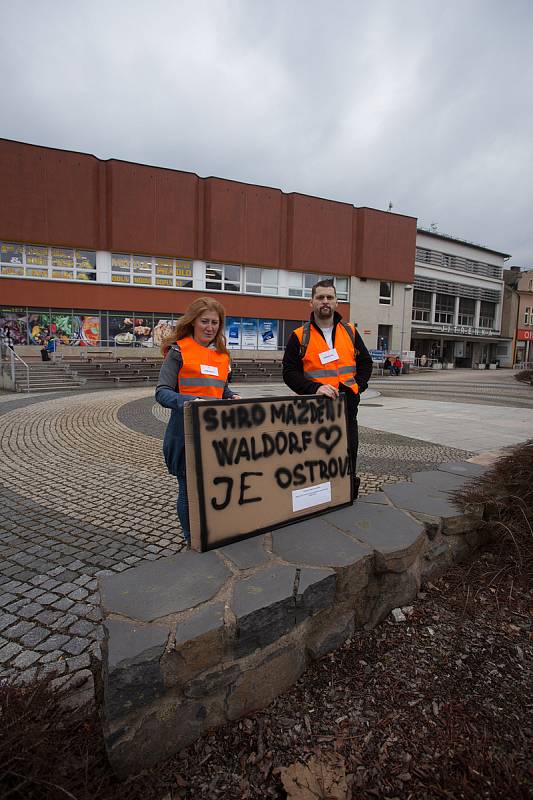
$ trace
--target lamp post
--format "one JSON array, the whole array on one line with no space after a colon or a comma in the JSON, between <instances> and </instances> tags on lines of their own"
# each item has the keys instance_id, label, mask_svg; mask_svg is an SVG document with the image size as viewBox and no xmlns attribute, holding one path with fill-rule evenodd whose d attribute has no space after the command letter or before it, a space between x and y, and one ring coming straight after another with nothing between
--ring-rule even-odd
<instances>
[{"instance_id":1,"label":"lamp post","mask_svg":"<svg viewBox=\"0 0 533 800\"><path fill-rule=\"evenodd\" d=\"M405 320L405 312L406 296L407 292L413 291L413 285L408 284L404 286L403 303L402 313L401 334L400 359L402 357L404 340Z\"/></svg>"}]
</instances>

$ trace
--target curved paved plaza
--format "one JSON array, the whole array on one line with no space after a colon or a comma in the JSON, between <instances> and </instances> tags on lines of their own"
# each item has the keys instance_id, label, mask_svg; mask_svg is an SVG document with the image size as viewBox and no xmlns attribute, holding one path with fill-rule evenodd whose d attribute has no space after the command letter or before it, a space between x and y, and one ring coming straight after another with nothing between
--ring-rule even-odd
<instances>
[{"instance_id":1,"label":"curved paved plaza","mask_svg":"<svg viewBox=\"0 0 533 800\"><path fill-rule=\"evenodd\" d=\"M151 387L53 396L1 395L0 400L0 500L3 510L0 521L0 677L13 676L23 680L40 671L59 671L57 681L77 690L86 698L93 692L91 661L99 661L101 635L96 576L104 570L121 572L141 561L173 555L183 547L175 514L176 482L166 471L160 450L167 412L155 405ZM469 457L467 451L362 427L359 464L363 494L373 491L385 482L398 480L430 464ZM265 387L240 387L243 396L266 396ZM371 398L365 401L370 410L380 402Z\"/></svg>"}]
</instances>

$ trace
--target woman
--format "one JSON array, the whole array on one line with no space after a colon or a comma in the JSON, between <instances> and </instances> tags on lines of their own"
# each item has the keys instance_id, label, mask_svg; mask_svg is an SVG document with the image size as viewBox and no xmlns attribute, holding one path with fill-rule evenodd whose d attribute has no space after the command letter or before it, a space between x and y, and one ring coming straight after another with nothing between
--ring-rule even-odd
<instances>
[{"instance_id":1,"label":"woman","mask_svg":"<svg viewBox=\"0 0 533 800\"><path fill-rule=\"evenodd\" d=\"M171 409L171 416L164 436L163 451L169 473L177 477L178 487L177 512L185 541L189 545L190 539L185 456L183 409L185 402L204 399L241 399L228 388L230 360L225 340L224 329L225 312L221 304L212 298L204 297L192 302L171 333L162 340L161 350L165 358L160 371L155 398L162 406Z\"/></svg>"}]
</instances>

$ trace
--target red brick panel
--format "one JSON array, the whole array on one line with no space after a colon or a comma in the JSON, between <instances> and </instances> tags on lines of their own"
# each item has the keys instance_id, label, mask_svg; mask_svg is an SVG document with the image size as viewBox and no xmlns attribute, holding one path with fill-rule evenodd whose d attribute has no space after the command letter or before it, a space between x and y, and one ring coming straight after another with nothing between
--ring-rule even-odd
<instances>
[{"instance_id":1,"label":"red brick panel","mask_svg":"<svg viewBox=\"0 0 533 800\"><path fill-rule=\"evenodd\" d=\"M297 270L305 270L337 275L349 275L352 271L352 224L353 206L345 204L295 193L288 195L288 222L287 267Z\"/></svg>"},{"instance_id":2,"label":"red brick panel","mask_svg":"<svg viewBox=\"0 0 533 800\"><path fill-rule=\"evenodd\" d=\"M399 215L367 208L360 208L355 210L357 221L357 237L355 275L362 277L410 283L414 280L414 266L416 242L416 218Z\"/></svg>"},{"instance_id":3,"label":"red brick panel","mask_svg":"<svg viewBox=\"0 0 533 800\"><path fill-rule=\"evenodd\" d=\"M35 281L3 278L0 284L2 291L1 305L14 306L27 306L31 308L72 308L80 310L96 310L137 311L162 313L183 312L191 302L199 297L211 296L222 303L228 315L280 319L306 319L310 313L309 300L260 297L200 292L103 285L93 283L73 284L67 282Z\"/></svg>"},{"instance_id":4,"label":"red brick panel","mask_svg":"<svg viewBox=\"0 0 533 800\"><path fill-rule=\"evenodd\" d=\"M98 249L98 161L94 156L34 146L7 140L0 140L0 238L9 240L40 244L49 244Z\"/></svg>"},{"instance_id":5,"label":"red brick panel","mask_svg":"<svg viewBox=\"0 0 533 800\"><path fill-rule=\"evenodd\" d=\"M144 254L169 255L194 258L196 254L196 233L198 176L193 173L186 173L111 160L107 163L109 222L109 250Z\"/></svg>"},{"instance_id":6,"label":"red brick panel","mask_svg":"<svg viewBox=\"0 0 533 800\"><path fill-rule=\"evenodd\" d=\"M280 267L280 255L282 199L282 191L275 189L214 178L206 178L205 183L206 193L204 247L205 258L220 261L276 267Z\"/></svg>"}]
</instances>

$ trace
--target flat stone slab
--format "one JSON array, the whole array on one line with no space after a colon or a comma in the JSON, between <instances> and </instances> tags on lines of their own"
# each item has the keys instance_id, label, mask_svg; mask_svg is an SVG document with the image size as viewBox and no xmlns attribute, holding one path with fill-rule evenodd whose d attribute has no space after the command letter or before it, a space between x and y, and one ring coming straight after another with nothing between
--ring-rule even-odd
<instances>
[{"instance_id":1,"label":"flat stone slab","mask_svg":"<svg viewBox=\"0 0 533 800\"><path fill-rule=\"evenodd\" d=\"M378 569L404 570L412 563L424 541L425 530L423 526L401 511L389 505L357 504L352 507L332 512L328 517L330 522L378 553L381 557L378 561Z\"/></svg>"},{"instance_id":2,"label":"flat stone slab","mask_svg":"<svg viewBox=\"0 0 533 800\"><path fill-rule=\"evenodd\" d=\"M296 583L296 599L297 621L301 620L331 606L335 598L337 577L335 571L331 569L323 569L303 568L299 571Z\"/></svg>"},{"instance_id":3,"label":"flat stone slab","mask_svg":"<svg viewBox=\"0 0 533 800\"><path fill-rule=\"evenodd\" d=\"M121 574L101 577L99 581L102 606L106 616L113 613L142 621L152 621L165 616L185 610L211 599L224 585L230 573L215 552L198 553L186 552L172 557L144 563Z\"/></svg>"},{"instance_id":4,"label":"flat stone slab","mask_svg":"<svg viewBox=\"0 0 533 800\"><path fill-rule=\"evenodd\" d=\"M122 620L108 619L103 623L106 633L108 653L107 662L108 670L121 669L153 659L158 659L164 651L170 632L168 627L152 625L148 626L140 626Z\"/></svg>"},{"instance_id":5,"label":"flat stone slab","mask_svg":"<svg viewBox=\"0 0 533 800\"><path fill-rule=\"evenodd\" d=\"M165 693L163 677L160 668L160 659L164 652L169 634L169 628L154 626L139 626L119 620L109 619L104 624L106 635L108 656L104 679L105 703L106 717L110 720L127 714L135 709L150 703Z\"/></svg>"},{"instance_id":6,"label":"flat stone slab","mask_svg":"<svg viewBox=\"0 0 533 800\"><path fill-rule=\"evenodd\" d=\"M193 612L192 615L185 620L177 624L176 629L176 646L188 641L192 641L224 626L224 603L217 602L201 608Z\"/></svg>"},{"instance_id":7,"label":"flat stone slab","mask_svg":"<svg viewBox=\"0 0 533 800\"><path fill-rule=\"evenodd\" d=\"M376 504L385 505L389 505L385 494L381 491L377 491L365 496L360 496L357 500L357 504L364 503Z\"/></svg>"},{"instance_id":8,"label":"flat stone slab","mask_svg":"<svg viewBox=\"0 0 533 800\"><path fill-rule=\"evenodd\" d=\"M447 518L462 516L463 512L447 498L445 494L437 489L423 486L413 483L398 483L384 487L384 492L396 508L414 513L417 513L436 518L440 517Z\"/></svg>"},{"instance_id":9,"label":"flat stone slab","mask_svg":"<svg viewBox=\"0 0 533 800\"><path fill-rule=\"evenodd\" d=\"M467 476L463 476L440 471L433 470L427 471L414 472L410 476L413 482L421 486L429 488L437 489L444 492L452 492L463 487L471 479Z\"/></svg>"},{"instance_id":10,"label":"flat stone slab","mask_svg":"<svg viewBox=\"0 0 533 800\"><path fill-rule=\"evenodd\" d=\"M265 535L261 535L249 539L243 540L227 546L220 549L219 552L229 559L240 569L247 569L255 567L267 562L271 557L266 553L264 547Z\"/></svg>"},{"instance_id":11,"label":"flat stone slab","mask_svg":"<svg viewBox=\"0 0 533 800\"><path fill-rule=\"evenodd\" d=\"M238 638L237 651L240 656L271 643L289 631L296 623L295 587L296 567L276 564L267 567L247 578L243 578L236 583L231 603L231 608L236 618Z\"/></svg>"},{"instance_id":12,"label":"flat stone slab","mask_svg":"<svg viewBox=\"0 0 533 800\"><path fill-rule=\"evenodd\" d=\"M473 478L481 476L487 471L487 467L477 464L469 462L449 462L447 463L441 463L437 465L437 469L441 471L457 475L462 475Z\"/></svg>"},{"instance_id":13,"label":"flat stone slab","mask_svg":"<svg viewBox=\"0 0 533 800\"><path fill-rule=\"evenodd\" d=\"M371 551L366 547L340 532L330 522L335 512L331 512L325 517L321 517L294 524L272 532L272 549L275 554L284 560L293 563L314 566L342 567L351 565L363 558L367 557Z\"/></svg>"}]
</instances>

